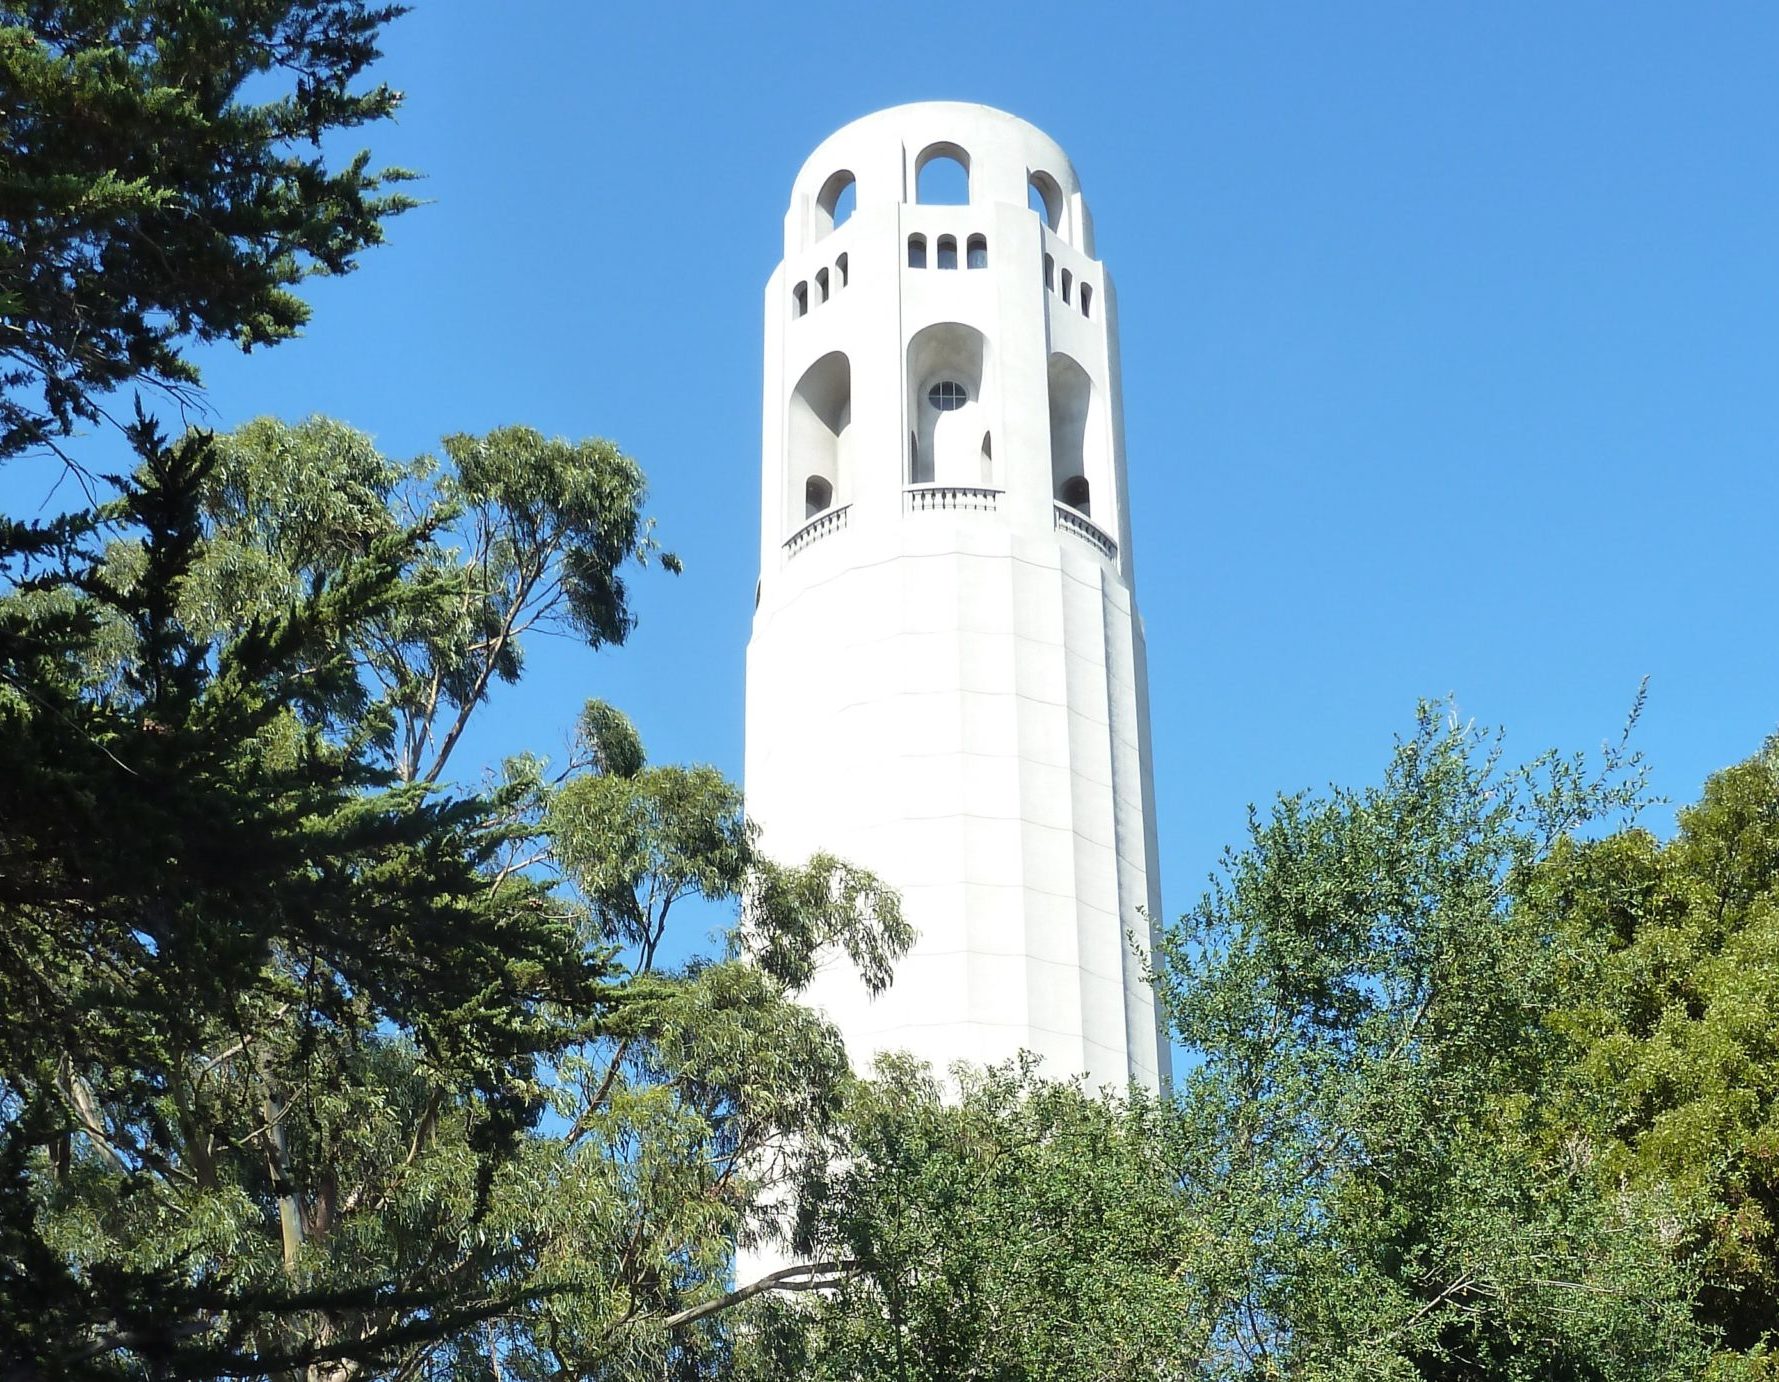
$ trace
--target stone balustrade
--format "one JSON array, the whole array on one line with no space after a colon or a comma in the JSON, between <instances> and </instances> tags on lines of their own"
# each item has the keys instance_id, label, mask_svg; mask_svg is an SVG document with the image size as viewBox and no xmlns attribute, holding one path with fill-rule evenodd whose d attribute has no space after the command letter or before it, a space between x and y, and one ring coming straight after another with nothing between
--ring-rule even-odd
<instances>
[{"instance_id":1,"label":"stone balustrade","mask_svg":"<svg viewBox=\"0 0 1779 1382\"><path fill-rule=\"evenodd\" d=\"M1117 542L1089 519L1074 508L1056 501L1053 505L1055 529L1071 532L1098 550L1102 555L1111 560L1117 560Z\"/></svg>"},{"instance_id":2,"label":"stone balustrade","mask_svg":"<svg viewBox=\"0 0 1779 1382\"><path fill-rule=\"evenodd\" d=\"M905 511L909 513L945 510L978 511L991 512L998 509L1001 490L987 487L929 484L905 488Z\"/></svg>"},{"instance_id":3,"label":"stone balustrade","mask_svg":"<svg viewBox=\"0 0 1779 1382\"><path fill-rule=\"evenodd\" d=\"M850 504L825 510L811 519L784 541L783 548L787 558L794 556L822 538L846 528Z\"/></svg>"}]
</instances>

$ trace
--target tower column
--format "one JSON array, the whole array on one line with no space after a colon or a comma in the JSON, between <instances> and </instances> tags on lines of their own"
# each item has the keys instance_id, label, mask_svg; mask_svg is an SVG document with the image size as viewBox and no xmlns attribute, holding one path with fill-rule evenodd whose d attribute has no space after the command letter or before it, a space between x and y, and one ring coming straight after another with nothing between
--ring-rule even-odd
<instances>
[{"instance_id":1,"label":"tower column","mask_svg":"<svg viewBox=\"0 0 1779 1382\"><path fill-rule=\"evenodd\" d=\"M984 106L927 102L881 112L844 127L812 153L793 185L783 259L767 285L760 588L748 658L746 794L767 851L791 860L825 849L872 868L899 891L919 937L887 994L871 1001L843 965L823 970L808 996L842 1029L855 1063L900 1048L934 1063L999 1061L1030 1049L1051 1076L1087 1075L1093 1084L1163 1084L1169 1064L1144 972L1158 900L1144 653L1132 585L1113 293L1093 250L1089 214L1067 156L1032 125ZM970 199L955 206L920 201L921 172L943 157L966 166Z\"/></svg>"}]
</instances>

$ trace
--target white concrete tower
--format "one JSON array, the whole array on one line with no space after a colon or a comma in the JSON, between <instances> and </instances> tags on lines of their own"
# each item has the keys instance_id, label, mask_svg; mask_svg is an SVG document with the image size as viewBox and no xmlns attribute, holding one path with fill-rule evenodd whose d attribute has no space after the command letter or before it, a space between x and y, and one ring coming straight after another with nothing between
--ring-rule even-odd
<instances>
[{"instance_id":1,"label":"white concrete tower","mask_svg":"<svg viewBox=\"0 0 1779 1382\"><path fill-rule=\"evenodd\" d=\"M810 996L843 1030L855 1063L900 1048L934 1063L999 1061L1029 1048L1053 1077L1084 1072L1092 1085L1164 1082L1169 1066L1144 968L1150 917L1159 917L1145 662L1133 593L1114 291L1094 253L1091 223L1074 170L1056 143L1024 121L985 106L931 102L892 108L853 122L820 144L796 178L785 223L785 255L766 288L761 575L748 662L745 791L769 852L789 861L823 849L871 868L899 890L919 937L889 993L872 1002L841 964L823 972ZM967 170L968 204L920 205L915 192L927 163L944 157Z\"/></svg>"}]
</instances>

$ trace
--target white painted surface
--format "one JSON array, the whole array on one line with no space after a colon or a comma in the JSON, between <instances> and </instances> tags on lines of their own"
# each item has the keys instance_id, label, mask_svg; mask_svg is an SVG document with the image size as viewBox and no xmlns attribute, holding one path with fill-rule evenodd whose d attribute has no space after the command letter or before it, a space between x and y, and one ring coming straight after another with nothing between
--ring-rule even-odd
<instances>
[{"instance_id":1,"label":"white painted surface","mask_svg":"<svg viewBox=\"0 0 1779 1382\"><path fill-rule=\"evenodd\" d=\"M1023 121L983 106L925 102L868 115L825 140L797 176L786 221L785 256L766 289L760 594L748 656L746 791L768 852L791 861L823 849L872 868L898 889L920 937L887 995L869 1001L841 961L824 970L809 996L840 1025L856 1063L899 1048L935 1063L1000 1061L1028 1048L1052 1075L1086 1074L1092 1085L1165 1082L1169 1065L1142 967L1158 906L1144 655L1132 588L1114 290L1092 251L1091 223L1073 168L1055 143ZM965 207L915 204L918 167L935 147L968 162L971 201ZM847 173L856 181L857 210L837 228L823 205ZM962 384L963 406L940 413L927 400L934 382ZM1054 230L1026 205L1033 175L1052 193ZM1058 500L1085 478L1092 517ZM955 239L957 268L938 268L940 237ZM927 268L908 266L911 235L924 236ZM971 237L986 241L986 267L967 268Z\"/></svg>"}]
</instances>

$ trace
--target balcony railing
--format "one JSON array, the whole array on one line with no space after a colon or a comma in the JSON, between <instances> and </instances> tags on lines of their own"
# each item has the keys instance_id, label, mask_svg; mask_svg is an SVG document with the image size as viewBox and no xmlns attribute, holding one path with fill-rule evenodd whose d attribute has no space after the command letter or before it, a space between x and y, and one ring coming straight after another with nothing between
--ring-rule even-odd
<instances>
[{"instance_id":1,"label":"balcony railing","mask_svg":"<svg viewBox=\"0 0 1779 1382\"><path fill-rule=\"evenodd\" d=\"M787 558L792 557L822 538L846 528L850 504L825 510L807 522L783 542L783 549Z\"/></svg>"},{"instance_id":2,"label":"balcony railing","mask_svg":"<svg viewBox=\"0 0 1779 1382\"><path fill-rule=\"evenodd\" d=\"M909 513L944 510L979 511L996 511L1002 490L984 487L927 484L905 488L905 511Z\"/></svg>"},{"instance_id":3,"label":"balcony railing","mask_svg":"<svg viewBox=\"0 0 1779 1382\"><path fill-rule=\"evenodd\" d=\"M1054 528L1071 532L1095 548L1108 559L1117 560L1117 544L1111 537L1085 516L1075 509L1060 502L1054 502Z\"/></svg>"}]
</instances>

